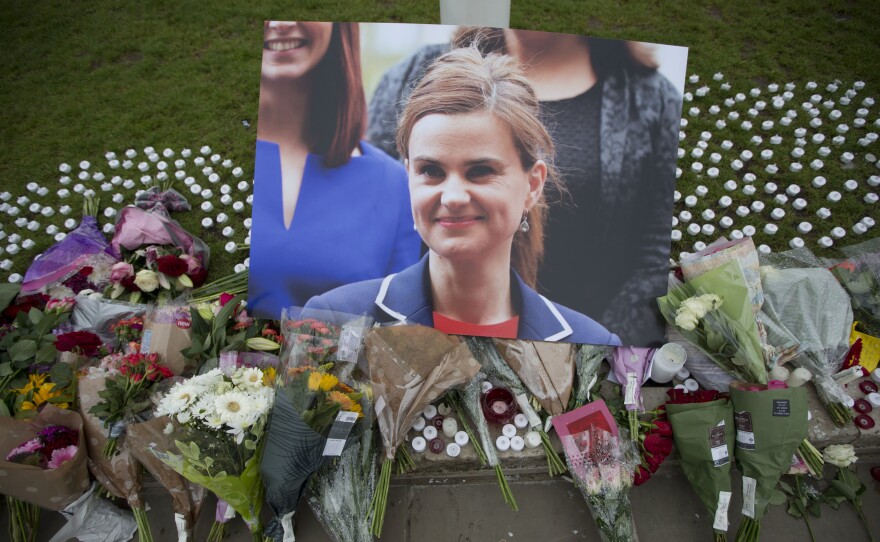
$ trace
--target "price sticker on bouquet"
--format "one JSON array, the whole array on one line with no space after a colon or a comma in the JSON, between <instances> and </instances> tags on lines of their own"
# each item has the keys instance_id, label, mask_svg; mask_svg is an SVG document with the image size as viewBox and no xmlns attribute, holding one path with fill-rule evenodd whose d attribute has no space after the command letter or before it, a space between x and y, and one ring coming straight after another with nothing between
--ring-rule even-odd
<instances>
[{"instance_id":1,"label":"price sticker on bouquet","mask_svg":"<svg viewBox=\"0 0 880 542\"><path fill-rule=\"evenodd\" d=\"M336 355L337 360L349 362L353 363L357 362L359 352L363 343L363 336L360 328L349 325L344 325L340 333Z\"/></svg>"},{"instance_id":2,"label":"price sticker on bouquet","mask_svg":"<svg viewBox=\"0 0 880 542\"><path fill-rule=\"evenodd\" d=\"M624 405L632 405L636 404L636 391L638 384L638 377L637 373L633 372L627 372L627 380L625 386L625 396Z\"/></svg>"},{"instance_id":3,"label":"price sticker on bouquet","mask_svg":"<svg viewBox=\"0 0 880 542\"><path fill-rule=\"evenodd\" d=\"M151 348L152 330L146 330L142 332L140 347L140 351L139 352L145 355L151 353Z\"/></svg>"},{"instance_id":4,"label":"price sticker on bouquet","mask_svg":"<svg viewBox=\"0 0 880 542\"><path fill-rule=\"evenodd\" d=\"M322 455L325 456L340 456L342 453L349 434L358 419L358 413L347 411L340 411L337 415L335 420L329 431L327 440Z\"/></svg>"},{"instance_id":5,"label":"price sticker on bouquet","mask_svg":"<svg viewBox=\"0 0 880 542\"><path fill-rule=\"evenodd\" d=\"M740 412L735 412L736 442L736 446L741 449L751 450L755 450L755 438L752 427L752 420L751 413L747 411Z\"/></svg>"},{"instance_id":6,"label":"price sticker on bouquet","mask_svg":"<svg viewBox=\"0 0 880 542\"><path fill-rule=\"evenodd\" d=\"M725 423L723 419L716 427L710 428L709 435L710 450L713 462L715 467L720 467L729 463L729 453L725 437Z\"/></svg>"}]
</instances>

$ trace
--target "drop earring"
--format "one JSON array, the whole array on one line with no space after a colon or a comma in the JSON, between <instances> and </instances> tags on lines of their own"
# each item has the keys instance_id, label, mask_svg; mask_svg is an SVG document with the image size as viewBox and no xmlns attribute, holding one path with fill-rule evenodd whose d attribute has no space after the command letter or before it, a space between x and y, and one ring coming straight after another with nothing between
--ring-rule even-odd
<instances>
[{"instance_id":1,"label":"drop earring","mask_svg":"<svg viewBox=\"0 0 880 542\"><path fill-rule=\"evenodd\" d=\"M529 231L530 227L527 218L527 214L524 214L521 222L519 226L519 230L523 233L527 233Z\"/></svg>"}]
</instances>

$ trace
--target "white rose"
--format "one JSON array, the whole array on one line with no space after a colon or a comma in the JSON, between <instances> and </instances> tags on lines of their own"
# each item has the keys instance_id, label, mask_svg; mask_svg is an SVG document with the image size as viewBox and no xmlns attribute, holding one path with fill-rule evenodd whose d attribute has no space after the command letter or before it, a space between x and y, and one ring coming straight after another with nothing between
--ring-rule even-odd
<instances>
[{"instance_id":1,"label":"white rose","mask_svg":"<svg viewBox=\"0 0 880 542\"><path fill-rule=\"evenodd\" d=\"M687 311L679 310L676 315L675 321L675 325L681 329L686 331L690 331L694 330L698 322L698 318L692 313Z\"/></svg>"},{"instance_id":2,"label":"white rose","mask_svg":"<svg viewBox=\"0 0 880 542\"><path fill-rule=\"evenodd\" d=\"M718 308L722 305L723 300L719 296L715 294L705 294L699 297L704 306L706 312L712 311Z\"/></svg>"},{"instance_id":3,"label":"white rose","mask_svg":"<svg viewBox=\"0 0 880 542\"><path fill-rule=\"evenodd\" d=\"M158 275L153 270L144 269L137 272L134 279L135 284L142 292L151 292L157 289L159 285Z\"/></svg>"},{"instance_id":4,"label":"white rose","mask_svg":"<svg viewBox=\"0 0 880 542\"><path fill-rule=\"evenodd\" d=\"M707 306L700 297L692 297L684 300L681 304L680 311L689 313L698 320L704 317L708 309Z\"/></svg>"},{"instance_id":5,"label":"white rose","mask_svg":"<svg viewBox=\"0 0 880 542\"><path fill-rule=\"evenodd\" d=\"M853 446L849 444L841 444L839 445L830 445L825 448L823 453L825 461L834 465L840 468L845 468L855 463L858 459L855 454Z\"/></svg>"}]
</instances>

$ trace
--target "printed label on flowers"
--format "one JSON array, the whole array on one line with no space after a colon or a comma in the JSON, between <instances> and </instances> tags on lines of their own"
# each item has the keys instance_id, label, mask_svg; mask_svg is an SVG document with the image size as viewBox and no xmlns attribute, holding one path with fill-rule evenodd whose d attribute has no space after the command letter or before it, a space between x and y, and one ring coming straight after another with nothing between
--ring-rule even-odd
<instances>
[{"instance_id":1,"label":"printed label on flowers","mask_svg":"<svg viewBox=\"0 0 880 542\"><path fill-rule=\"evenodd\" d=\"M532 407L526 394L520 394L516 396L516 400L521 411L525 414L528 419L530 427L541 427L541 420Z\"/></svg>"},{"instance_id":2,"label":"printed label on flowers","mask_svg":"<svg viewBox=\"0 0 880 542\"><path fill-rule=\"evenodd\" d=\"M741 512L742 514L754 519L755 515L756 481L754 478L743 476L742 480L743 482L743 507Z\"/></svg>"},{"instance_id":3,"label":"printed label on flowers","mask_svg":"<svg viewBox=\"0 0 880 542\"><path fill-rule=\"evenodd\" d=\"M140 348L140 353L144 354L148 354L151 352L150 347L151 346L152 330L144 330L142 334Z\"/></svg>"},{"instance_id":4,"label":"printed label on flowers","mask_svg":"<svg viewBox=\"0 0 880 542\"><path fill-rule=\"evenodd\" d=\"M709 436L710 450L715 468L729 463L729 453L725 439L725 422L722 420L718 426L714 427L709 430Z\"/></svg>"},{"instance_id":5,"label":"printed label on flowers","mask_svg":"<svg viewBox=\"0 0 880 542\"><path fill-rule=\"evenodd\" d=\"M638 384L637 374L633 372L629 372L627 375L627 380L625 388L625 404L630 405L635 404L636 400L635 399L636 388Z\"/></svg>"},{"instance_id":6,"label":"printed label on flowers","mask_svg":"<svg viewBox=\"0 0 880 542\"><path fill-rule=\"evenodd\" d=\"M330 429L323 453L324 456L341 456L348 436L358 418L358 412L340 411Z\"/></svg>"},{"instance_id":7,"label":"printed label on flowers","mask_svg":"<svg viewBox=\"0 0 880 542\"><path fill-rule=\"evenodd\" d=\"M363 339L359 328L347 325L341 328L336 356L339 361L345 361L353 363L357 362L358 356Z\"/></svg>"},{"instance_id":8,"label":"printed label on flowers","mask_svg":"<svg viewBox=\"0 0 880 542\"><path fill-rule=\"evenodd\" d=\"M728 511L732 493L725 491L719 491L719 498L714 520L713 528L720 531L725 531L729 528L728 519Z\"/></svg>"},{"instance_id":9,"label":"printed label on flowers","mask_svg":"<svg viewBox=\"0 0 880 542\"><path fill-rule=\"evenodd\" d=\"M735 412L736 442L737 447L742 449L755 450L755 438L752 429L752 418L750 412L746 411L741 412Z\"/></svg>"},{"instance_id":10,"label":"printed label on flowers","mask_svg":"<svg viewBox=\"0 0 880 542\"><path fill-rule=\"evenodd\" d=\"M790 416L790 401L787 399L774 399L773 402L773 408L772 415L780 417L786 417Z\"/></svg>"}]
</instances>

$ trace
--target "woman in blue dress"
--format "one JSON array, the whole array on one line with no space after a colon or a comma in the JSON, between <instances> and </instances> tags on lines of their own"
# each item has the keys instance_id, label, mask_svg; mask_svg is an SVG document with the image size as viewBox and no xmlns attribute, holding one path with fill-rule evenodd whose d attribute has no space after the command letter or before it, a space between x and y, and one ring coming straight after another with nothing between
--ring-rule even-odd
<instances>
[{"instance_id":1,"label":"woman in blue dress","mask_svg":"<svg viewBox=\"0 0 880 542\"><path fill-rule=\"evenodd\" d=\"M278 319L283 308L303 305L309 298L344 284L380 277L401 270L419 260L420 238L414 230L405 170L398 162L362 140L366 124L366 106L361 75L358 26L354 23L267 22L265 26L256 153L250 258L249 308L255 316Z\"/></svg>"}]
</instances>

